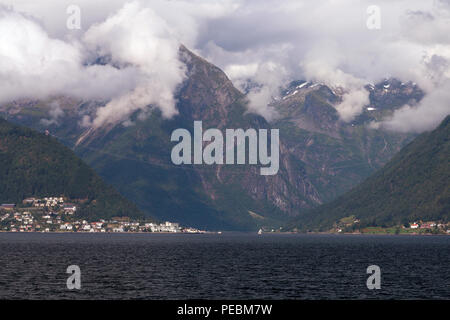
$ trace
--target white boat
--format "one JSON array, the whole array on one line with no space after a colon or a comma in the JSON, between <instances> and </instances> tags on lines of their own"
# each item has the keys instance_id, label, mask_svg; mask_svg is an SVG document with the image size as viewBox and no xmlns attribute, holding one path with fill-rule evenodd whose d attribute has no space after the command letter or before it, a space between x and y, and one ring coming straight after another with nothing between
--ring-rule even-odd
<instances>
[{"instance_id":1,"label":"white boat","mask_svg":"<svg viewBox=\"0 0 450 320\"><path fill-rule=\"evenodd\" d=\"M263 231L261 230L263 229L259 229L258 234L261 235Z\"/></svg>"}]
</instances>

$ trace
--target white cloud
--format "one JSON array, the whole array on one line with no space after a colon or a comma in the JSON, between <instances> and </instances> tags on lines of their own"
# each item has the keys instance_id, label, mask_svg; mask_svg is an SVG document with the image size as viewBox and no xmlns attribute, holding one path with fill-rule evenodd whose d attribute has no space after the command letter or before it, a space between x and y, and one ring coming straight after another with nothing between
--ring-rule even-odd
<instances>
[{"instance_id":1,"label":"white cloud","mask_svg":"<svg viewBox=\"0 0 450 320\"><path fill-rule=\"evenodd\" d=\"M449 66L442 63L444 59L450 59L450 39L447 31L450 24L450 5L448 1L416 0L380 1L381 15L381 30L370 30L366 28L366 8L374 2L349 0L337 1L328 0L316 1L286 1L281 5L273 0L264 1L243 1L234 14L212 22L209 35L203 35L204 42L203 51L209 59L224 67L236 64L247 65L256 62L261 65L268 61L280 64L287 72L287 77L291 79L315 80L334 86L343 86L347 92L341 104L336 107L344 120L349 120L363 110L363 106L368 102L368 95L363 88L365 84L378 82L387 77L396 77L404 81L410 80L415 82L428 93L444 88L450 72ZM446 113L450 113L447 104L439 107L441 112L422 112L431 120L423 122L422 131L440 121ZM433 70L430 63L432 56L438 56L442 59L435 59L438 65ZM232 78L235 83L241 83L243 79L234 73ZM392 128L404 122L400 120L392 123ZM284 78L280 77L279 86L285 82ZM421 109L425 104L421 104L415 108ZM416 127L410 126L411 130L417 131ZM272 50L277 46L283 50ZM402 128L407 131L408 125ZM223 32L225 28L231 32Z\"/></svg>"},{"instance_id":2,"label":"white cloud","mask_svg":"<svg viewBox=\"0 0 450 320\"><path fill-rule=\"evenodd\" d=\"M251 63L247 64L232 64L227 66L224 71L231 79L245 80L249 80L253 78L255 75L258 69L258 64L256 63Z\"/></svg>"},{"instance_id":3,"label":"white cloud","mask_svg":"<svg viewBox=\"0 0 450 320\"><path fill-rule=\"evenodd\" d=\"M64 112L61 108L60 104L56 101L53 101L50 105L50 109L49 113L50 119L41 119L41 123L47 126L54 124L58 124L59 118L63 117L64 116Z\"/></svg>"},{"instance_id":4,"label":"white cloud","mask_svg":"<svg viewBox=\"0 0 450 320\"><path fill-rule=\"evenodd\" d=\"M345 93L342 98L342 102L337 105L336 108L342 120L347 121L347 122L353 120L355 116L359 115L362 111L363 107L369 103L369 93L364 89L360 89L358 90L353 90L348 93Z\"/></svg>"},{"instance_id":5,"label":"white cloud","mask_svg":"<svg viewBox=\"0 0 450 320\"><path fill-rule=\"evenodd\" d=\"M99 127L105 123L123 121L136 110L148 111L149 106L161 108L163 116L170 117L177 113L174 95L177 87L185 77L184 65L178 59L179 43L194 45L203 20L220 16L232 7L233 3L214 1L207 2L197 1L198 6L194 3L187 1L179 1L169 2L161 0L152 2L138 1L127 2L123 1L79 1L83 28L81 32L66 29L66 7L73 2L64 0L55 4L51 1L19 1L0 0L0 3L7 4L10 8L0 7L0 29L9 31L0 33L0 83L3 89L0 95L0 103L19 98L44 98L55 95L67 95L85 99L95 99L108 102L105 106L98 108L96 118L90 119L84 118L83 123ZM101 55L110 60L105 66L85 62L94 60Z\"/></svg>"},{"instance_id":6,"label":"white cloud","mask_svg":"<svg viewBox=\"0 0 450 320\"><path fill-rule=\"evenodd\" d=\"M184 66L178 58L180 44L172 35L169 25L150 8L144 8L137 2L128 3L114 15L109 17L105 22L94 25L84 35L84 42L97 51L98 56L110 56L113 64L117 64L123 67L130 65L136 67L139 72L139 80L137 85L133 90L113 99L105 106L98 110L94 125L99 126L107 122L116 122L126 117L138 109L144 109L149 105L159 106L164 117L170 117L177 113L175 106L176 102L174 96L175 89L183 80L185 76Z\"/></svg>"},{"instance_id":7,"label":"white cloud","mask_svg":"<svg viewBox=\"0 0 450 320\"><path fill-rule=\"evenodd\" d=\"M406 105L394 113L393 117L381 123L381 127L396 131L405 132L415 132L419 133L437 127L442 120L448 115L450 114L450 81L447 80L443 85L427 94L417 106L412 106Z\"/></svg>"},{"instance_id":8,"label":"white cloud","mask_svg":"<svg viewBox=\"0 0 450 320\"><path fill-rule=\"evenodd\" d=\"M382 0L377 3L381 9L381 30L368 30L366 26L367 6L375 4L370 0L315 1L299 0L202 0L144 1L124 7L126 0L78 0L77 4L81 7L83 29L77 32L66 29L66 7L74 1L28 0L0 0L17 11L22 11L33 18L2 8L0 19L1 30L15 30L0 34L0 83L2 87L0 102L22 95L40 97L51 94L70 94L82 97L111 100L106 108L99 109L96 124L114 121L150 104L159 104L166 117L175 114L173 90L182 78L174 53L175 44L182 43L227 71L236 85L241 87L250 79L260 85L250 92L250 109L270 119L273 115L267 104L277 92L277 87L293 79L317 80L335 86L343 86L347 91L343 101L337 108L343 119L350 119L360 111L366 102L361 87L367 82L377 82L388 76L416 82L431 96L448 91L450 44L448 29L450 22L450 3L445 0ZM388 128L414 131L428 129L440 120L448 110L447 105L437 98L431 102L405 108L395 114ZM85 66L87 42L89 49L111 55L119 70L111 65ZM414 125L407 114L420 114L427 117L419 127ZM165 54L154 53L155 47ZM438 112L430 112L429 108L437 108ZM135 43L127 47L124 43Z\"/></svg>"},{"instance_id":9,"label":"white cloud","mask_svg":"<svg viewBox=\"0 0 450 320\"><path fill-rule=\"evenodd\" d=\"M132 79L136 72L132 68L124 70L118 70L110 66L84 66L83 61L83 54L80 48L80 44L75 42L66 42L49 37L40 25L23 15L9 10L0 8L0 30L5 31L0 33L0 84L2 88L0 95L0 102L5 102L19 98L44 98L54 95L73 95L88 99L100 99L114 95L134 86Z\"/></svg>"},{"instance_id":10,"label":"white cloud","mask_svg":"<svg viewBox=\"0 0 450 320\"><path fill-rule=\"evenodd\" d=\"M248 94L249 103L248 107L249 111L254 112L263 116L268 120L274 119L277 115L275 111L269 104L271 102L272 98L278 95L280 86L286 79L286 75L287 73L283 66L270 61L259 65L252 79L254 81L261 86L252 89Z\"/></svg>"}]
</instances>

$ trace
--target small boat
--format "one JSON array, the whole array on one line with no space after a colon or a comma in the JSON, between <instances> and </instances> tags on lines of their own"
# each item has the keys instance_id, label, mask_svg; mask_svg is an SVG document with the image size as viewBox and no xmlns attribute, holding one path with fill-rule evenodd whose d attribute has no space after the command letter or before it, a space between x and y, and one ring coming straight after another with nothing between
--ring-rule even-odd
<instances>
[{"instance_id":1,"label":"small boat","mask_svg":"<svg viewBox=\"0 0 450 320\"><path fill-rule=\"evenodd\" d=\"M261 235L263 233L262 229L259 229L258 234L259 235Z\"/></svg>"}]
</instances>

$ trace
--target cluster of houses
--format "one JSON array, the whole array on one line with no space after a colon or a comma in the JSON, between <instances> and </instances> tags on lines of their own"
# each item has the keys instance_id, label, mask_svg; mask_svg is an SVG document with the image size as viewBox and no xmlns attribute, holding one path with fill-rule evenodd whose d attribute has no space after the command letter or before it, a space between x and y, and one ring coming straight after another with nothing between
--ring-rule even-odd
<instances>
[{"instance_id":1,"label":"cluster of houses","mask_svg":"<svg viewBox=\"0 0 450 320\"><path fill-rule=\"evenodd\" d=\"M77 206L71 203L66 203L63 197L45 197L41 199L37 198L26 198L23 202L24 205L33 207L38 208L62 209L65 214L73 215L76 212Z\"/></svg>"},{"instance_id":2,"label":"cluster of houses","mask_svg":"<svg viewBox=\"0 0 450 320\"><path fill-rule=\"evenodd\" d=\"M167 222L159 224L154 222L140 221L133 221L128 217L116 217L109 220L99 219L98 221L90 222L86 220L75 218L74 214L77 209L76 205L69 203L65 203L63 197L47 197L42 199L34 198L28 198L24 200L21 208L17 208L15 204L2 204L0 207L0 231L19 232L96 232L104 233L111 232L142 232L165 233L205 233L203 231L192 228L183 228L177 223Z\"/></svg>"},{"instance_id":3,"label":"cluster of houses","mask_svg":"<svg viewBox=\"0 0 450 320\"><path fill-rule=\"evenodd\" d=\"M405 225L400 226L396 226L397 228L401 228L405 230L405 232L410 233L417 233L425 233L436 232L440 234L446 233L450 235L450 222L446 222L426 221L428 222L420 221L414 221L416 222L409 223ZM345 229L351 227L361 221L353 216L342 218L339 222L335 223L333 231L339 233L344 232Z\"/></svg>"},{"instance_id":4,"label":"cluster of houses","mask_svg":"<svg viewBox=\"0 0 450 320\"><path fill-rule=\"evenodd\" d=\"M414 222L409 225L409 228L412 229L436 229L434 228L443 229L447 229L446 232L449 233L450 233L450 229L447 228L450 227L450 224L438 223L439 222L430 221L428 222Z\"/></svg>"},{"instance_id":5,"label":"cluster of houses","mask_svg":"<svg viewBox=\"0 0 450 320\"><path fill-rule=\"evenodd\" d=\"M114 218L110 220L101 219L92 223L81 219L73 219L67 222L61 215L49 214L45 213L41 214L25 211L12 213L6 212L0 215L0 225L1 231L20 232L101 232L101 233L112 232L116 233L131 232L175 233L183 232L186 233L203 233L203 231L192 228L181 228L178 223L167 222L159 224L151 222L144 222L130 221L125 218Z\"/></svg>"},{"instance_id":6,"label":"cluster of houses","mask_svg":"<svg viewBox=\"0 0 450 320\"><path fill-rule=\"evenodd\" d=\"M126 221L109 220L109 221L102 219L96 222L88 222L85 220L70 222L66 222L59 225L59 229L62 231L95 232L103 232L101 233L110 232L118 233L127 232L172 232L170 233L184 232L185 230L179 227L177 223L166 222L163 224L146 223Z\"/></svg>"}]
</instances>

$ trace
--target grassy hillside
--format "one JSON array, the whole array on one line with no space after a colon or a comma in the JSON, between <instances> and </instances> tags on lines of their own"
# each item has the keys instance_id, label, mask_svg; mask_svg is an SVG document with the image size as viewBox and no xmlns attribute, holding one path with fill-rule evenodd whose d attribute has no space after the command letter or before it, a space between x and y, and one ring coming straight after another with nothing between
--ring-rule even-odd
<instances>
[{"instance_id":1,"label":"grassy hillside","mask_svg":"<svg viewBox=\"0 0 450 320\"><path fill-rule=\"evenodd\" d=\"M308 213L294 224L299 228L305 230L315 229L324 230L328 229L337 221L343 218L353 216L359 219L361 226L389 226L419 220L450 220L450 115L434 131L422 134L404 148L384 167L360 185L336 200Z\"/></svg>"},{"instance_id":2,"label":"grassy hillside","mask_svg":"<svg viewBox=\"0 0 450 320\"><path fill-rule=\"evenodd\" d=\"M133 216L137 217L143 215L140 211L111 187L107 185L81 160L69 149L50 136L46 136L30 129L14 125L0 118L0 203L19 203L26 197L64 196L80 204L77 214L84 217L95 218L106 218L114 216Z\"/></svg>"}]
</instances>

